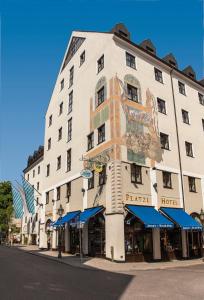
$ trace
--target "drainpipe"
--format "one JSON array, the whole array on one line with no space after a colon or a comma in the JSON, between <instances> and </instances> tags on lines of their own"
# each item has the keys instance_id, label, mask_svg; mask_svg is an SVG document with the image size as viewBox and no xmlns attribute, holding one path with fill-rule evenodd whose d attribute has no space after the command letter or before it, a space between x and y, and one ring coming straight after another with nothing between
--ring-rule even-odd
<instances>
[{"instance_id":1,"label":"drainpipe","mask_svg":"<svg viewBox=\"0 0 204 300\"><path fill-rule=\"evenodd\" d=\"M181 159L180 145L178 129L177 116L176 110L175 95L174 91L173 80L172 76L174 68L172 68L170 72L171 84L173 99L174 108L174 112L176 128L177 141L178 149L179 162L180 176L181 182L182 194L183 208L185 211L185 203L184 190L183 177L183 173Z\"/></svg>"}]
</instances>

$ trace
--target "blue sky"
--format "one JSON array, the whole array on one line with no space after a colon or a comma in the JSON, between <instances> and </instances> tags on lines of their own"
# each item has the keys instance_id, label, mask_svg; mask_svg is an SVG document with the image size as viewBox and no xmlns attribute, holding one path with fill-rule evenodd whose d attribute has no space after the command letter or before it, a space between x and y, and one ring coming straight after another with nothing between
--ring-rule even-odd
<instances>
[{"instance_id":1,"label":"blue sky","mask_svg":"<svg viewBox=\"0 0 204 300\"><path fill-rule=\"evenodd\" d=\"M33 1L13 0L4 0L1 9L1 59L2 65L1 78L0 135L0 180L12 180L19 179L23 169L26 165L28 156L44 142L44 120L45 114L59 68L72 30L85 30L108 31L117 23L121 22L125 23L131 33L133 42L139 43L146 38L150 38L157 48L157 55L162 57L169 52L173 52L178 61L180 70L190 64L196 72L198 80L204 77L203 68L203 5L201 0L120 0L115 1L111 0L95 0L90 1L76 0L37 0Z\"/></svg>"}]
</instances>

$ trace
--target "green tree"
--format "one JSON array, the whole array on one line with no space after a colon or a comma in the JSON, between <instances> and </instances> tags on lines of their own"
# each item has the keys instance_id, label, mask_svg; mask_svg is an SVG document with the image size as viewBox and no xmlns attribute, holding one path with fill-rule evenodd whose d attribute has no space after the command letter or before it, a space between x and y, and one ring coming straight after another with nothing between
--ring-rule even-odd
<instances>
[{"instance_id":1,"label":"green tree","mask_svg":"<svg viewBox=\"0 0 204 300\"><path fill-rule=\"evenodd\" d=\"M12 197L11 186L11 182L7 181L3 181L5 182L0 182L0 233L1 231L4 235L8 235L9 223L10 222L13 211L13 207L12 204L13 202Z\"/></svg>"}]
</instances>

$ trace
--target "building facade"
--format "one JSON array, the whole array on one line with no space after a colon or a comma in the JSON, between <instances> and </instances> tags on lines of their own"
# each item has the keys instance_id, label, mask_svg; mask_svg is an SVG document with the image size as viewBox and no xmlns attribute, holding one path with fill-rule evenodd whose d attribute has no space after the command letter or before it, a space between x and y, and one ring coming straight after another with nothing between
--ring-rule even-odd
<instances>
[{"instance_id":1,"label":"building facade","mask_svg":"<svg viewBox=\"0 0 204 300\"><path fill-rule=\"evenodd\" d=\"M24 214L22 221L22 244L31 244L35 245L35 244L39 245L40 233L40 228L42 209L42 200L41 198L43 174L43 167L44 147L40 146L33 154L28 157L27 166L23 171L24 177L25 182L29 185L33 187L34 193L34 213L29 213L26 217Z\"/></svg>"},{"instance_id":2,"label":"building facade","mask_svg":"<svg viewBox=\"0 0 204 300\"><path fill-rule=\"evenodd\" d=\"M162 59L156 55L156 48L149 39L138 45L132 42L128 31L124 25L118 24L109 33L74 31L71 36L56 82L46 114L44 148L40 188L43 206L40 224L40 248L52 247L57 250L58 242L58 226L50 226L59 219L58 210L61 204L69 221L63 223L63 243L64 251L78 253L81 242L84 255L99 255L118 261L133 260L166 259L170 257L187 257L199 255L201 247L201 227L193 225L187 228L172 217L171 213L187 212L182 218L192 215L199 222L200 209L204 207L204 167L203 162L204 136L204 81L196 81L196 74L190 66L181 71L174 56L170 53ZM82 176L82 170L92 170L92 177L87 179ZM148 219L148 213L155 220L152 224ZM23 173L28 176L30 169ZM161 223L155 223L157 218Z\"/></svg>"}]
</instances>

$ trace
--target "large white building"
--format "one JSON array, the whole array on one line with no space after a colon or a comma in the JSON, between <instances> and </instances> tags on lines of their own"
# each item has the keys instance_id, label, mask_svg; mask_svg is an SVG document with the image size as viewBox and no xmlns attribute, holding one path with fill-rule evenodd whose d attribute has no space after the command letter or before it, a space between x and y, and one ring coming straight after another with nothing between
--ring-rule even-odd
<instances>
[{"instance_id":1,"label":"large white building","mask_svg":"<svg viewBox=\"0 0 204 300\"><path fill-rule=\"evenodd\" d=\"M43 208L40 220L40 248L47 248L47 240L51 238L52 248L57 249L57 226L50 230L50 224L58 219L58 209L62 204L65 215L69 213L64 220L63 229L63 239L64 251L75 253L79 251L80 229L82 234L83 253L91 255L103 255L107 258L118 261L131 260L168 259L174 257L188 257L200 255L201 246L201 226L190 218L190 214L199 221L199 214L204 205L204 81L197 81L194 70L189 66L181 71L174 56L170 54L161 59L157 56L155 47L150 40L145 40L139 45L131 41L129 32L123 24L118 24L109 32L96 32L74 31L71 36L56 82L46 115L44 147L44 156L41 162L41 188ZM93 171L93 176L90 180L82 177L81 171L88 168ZM98 172L101 167L98 162L102 164L102 171ZM32 165L28 172L33 172Z\"/></svg>"}]
</instances>

